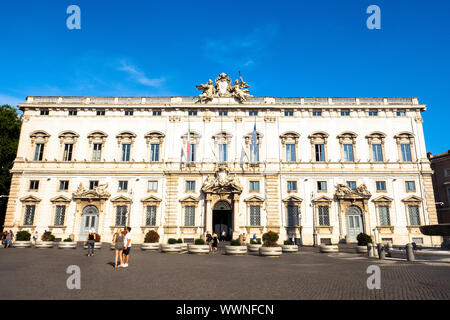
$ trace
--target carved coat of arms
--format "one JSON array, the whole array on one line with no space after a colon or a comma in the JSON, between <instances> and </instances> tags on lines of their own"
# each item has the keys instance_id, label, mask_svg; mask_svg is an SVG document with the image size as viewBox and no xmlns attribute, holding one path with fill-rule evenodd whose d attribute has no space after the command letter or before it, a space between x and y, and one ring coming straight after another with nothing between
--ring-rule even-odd
<instances>
[{"instance_id":1,"label":"carved coat of arms","mask_svg":"<svg viewBox=\"0 0 450 320\"><path fill-rule=\"evenodd\" d=\"M215 86L211 79L205 84L201 84L196 86L197 90L202 90L202 92L199 96L197 102L203 103L207 103L215 98L220 97L232 97L240 103L246 102L248 98L252 96L247 88L250 86L244 81L241 76L240 79L236 79L234 84L231 85L232 81L230 77L225 73L221 73L215 80Z\"/></svg>"}]
</instances>

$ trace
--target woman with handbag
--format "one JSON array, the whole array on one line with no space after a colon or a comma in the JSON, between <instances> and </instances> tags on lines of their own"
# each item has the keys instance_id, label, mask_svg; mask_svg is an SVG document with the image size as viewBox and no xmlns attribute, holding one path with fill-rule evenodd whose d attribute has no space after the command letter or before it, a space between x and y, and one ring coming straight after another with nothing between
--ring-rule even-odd
<instances>
[{"instance_id":1,"label":"woman with handbag","mask_svg":"<svg viewBox=\"0 0 450 320\"><path fill-rule=\"evenodd\" d=\"M88 234L86 243L88 247L88 252L87 256L94 256L95 238L95 232L92 230L91 229L89 234Z\"/></svg>"},{"instance_id":2,"label":"woman with handbag","mask_svg":"<svg viewBox=\"0 0 450 320\"><path fill-rule=\"evenodd\" d=\"M116 233L113 236L113 241L115 249L115 262L114 269L117 269L118 267L117 263L118 261L118 257L120 260L120 267L122 267L123 263L122 253L124 248L124 236L121 230L122 229L117 229Z\"/></svg>"}]
</instances>

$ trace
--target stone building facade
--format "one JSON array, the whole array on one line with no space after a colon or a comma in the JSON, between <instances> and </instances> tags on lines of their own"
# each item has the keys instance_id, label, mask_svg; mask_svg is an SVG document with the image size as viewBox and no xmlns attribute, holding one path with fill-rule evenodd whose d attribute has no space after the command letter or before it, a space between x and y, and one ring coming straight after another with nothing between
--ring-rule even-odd
<instances>
[{"instance_id":1,"label":"stone building facade","mask_svg":"<svg viewBox=\"0 0 450 320\"><path fill-rule=\"evenodd\" d=\"M203 235L205 231L225 231L234 238L244 233L259 237L268 230L278 232L282 241L294 232L298 242L307 245L356 241L356 235L362 232L372 235L377 241L390 241L399 244L415 241L424 245L440 245L440 238L421 235L419 225L437 223L430 165L426 152L421 113L427 109L414 98L298 98L248 97L244 102L232 97L216 97L200 102L194 97L35 97L18 106L23 112L23 122L17 156L12 171L13 175L5 222L6 229L36 231L51 230L56 237L83 240L89 229L93 228L101 235L103 241L110 241L116 228L130 225L135 243L142 242L147 231L156 230L164 241L169 238L182 238L188 242Z\"/></svg>"},{"instance_id":2,"label":"stone building facade","mask_svg":"<svg viewBox=\"0 0 450 320\"><path fill-rule=\"evenodd\" d=\"M450 223L450 149L447 152L435 155L434 156L430 153L428 153L428 157L431 163L431 167L433 171L433 182L436 205L437 209L438 221L440 223Z\"/></svg>"}]
</instances>

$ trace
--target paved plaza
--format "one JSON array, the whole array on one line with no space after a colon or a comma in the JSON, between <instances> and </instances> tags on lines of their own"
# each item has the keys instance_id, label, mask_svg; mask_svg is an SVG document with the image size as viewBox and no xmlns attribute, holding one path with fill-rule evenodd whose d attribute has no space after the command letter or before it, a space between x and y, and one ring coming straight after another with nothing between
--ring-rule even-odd
<instances>
[{"instance_id":1,"label":"paved plaza","mask_svg":"<svg viewBox=\"0 0 450 320\"><path fill-rule=\"evenodd\" d=\"M351 253L324 254L318 253L318 248L304 247L298 253L284 254L279 258L266 258L249 254L245 256L227 256L220 252L208 255L174 254L142 251L136 246L132 248L129 268L114 270L111 264L114 254L104 242L102 250L96 250L94 257L86 257L86 251L80 246L76 249L15 249L0 249L0 299L120 299L126 297L136 299L295 299L450 299L450 263L436 262L409 262L397 260L378 260ZM66 282L69 275L66 271L69 265L78 265L81 270L81 290L67 290ZM368 290L366 283L369 276L366 272L369 265L378 265L381 270L381 290Z\"/></svg>"}]
</instances>

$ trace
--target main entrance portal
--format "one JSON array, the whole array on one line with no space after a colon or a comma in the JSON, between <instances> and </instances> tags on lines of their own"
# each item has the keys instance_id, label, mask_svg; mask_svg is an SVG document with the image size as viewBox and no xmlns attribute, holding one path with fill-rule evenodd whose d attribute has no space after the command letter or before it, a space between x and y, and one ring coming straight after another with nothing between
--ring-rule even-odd
<instances>
[{"instance_id":1,"label":"main entrance portal","mask_svg":"<svg viewBox=\"0 0 450 320\"><path fill-rule=\"evenodd\" d=\"M222 231L225 231L225 240L230 241L233 233L233 226L232 211L231 207L229 203L225 201L220 201L215 204L213 211L213 232L217 234L221 239L222 235Z\"/></svg>"}]
</instances>

